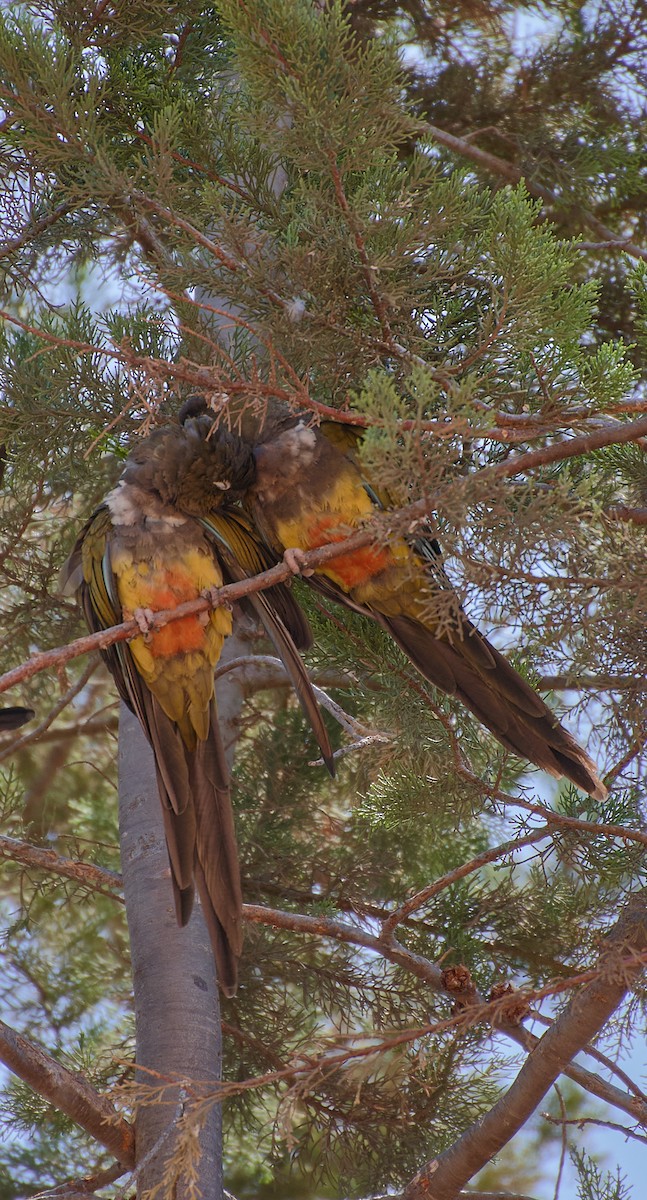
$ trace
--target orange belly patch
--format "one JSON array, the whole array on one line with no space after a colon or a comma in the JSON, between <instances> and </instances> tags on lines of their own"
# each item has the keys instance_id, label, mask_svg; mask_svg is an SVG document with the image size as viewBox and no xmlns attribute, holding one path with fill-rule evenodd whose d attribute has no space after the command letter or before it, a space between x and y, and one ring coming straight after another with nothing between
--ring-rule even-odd
<instances>
[{"instance_id":1,"label":"orange belly patch","mask_svg":"<svg viewBox=\"0 0 647 1200\"><path fill-rule=\"evenodd\" d=\"M392 555L388 549L375 546L366 546L341 555L320 571L348 590L364 584L392 564ZM348 528L340 530L340 524L344 523L341 514L320 517L308 527L308 549L315 549L322 545L344 540L353 531Z\"/></svg>"},{"instance_id":2,"label":"orange belly patch","mask_svg":"<svg viewBox=\"0 0 647 1200\"><path fill-rule=\"evenodd\" d=\"M120 590L125 620L138 608L147 608L153 611L172 610L187 601L197 599L201 590L191 572L180 563L172 567L142 570L142 565L135 574L120 579ZM152 632L146 642L149 653L155 658L172 656L202 649L205 645L209 615L205 612L181 618L168 624L158 631Z\"/></svg>"},{"instance_id":3,"label":"orange belly patch","mask_svg":"<svg viewBox=\"0 0 647 1200\"><path fill-rule=\"evenodd\" d=\"M171 622L160 630L152 633L149 647L153 657L167 657L203 648L206 638L206 622L199 617L205 617L207 613L190 616ZM177 605L163 607L177 607Z\"/></svg>"}]
</instances>

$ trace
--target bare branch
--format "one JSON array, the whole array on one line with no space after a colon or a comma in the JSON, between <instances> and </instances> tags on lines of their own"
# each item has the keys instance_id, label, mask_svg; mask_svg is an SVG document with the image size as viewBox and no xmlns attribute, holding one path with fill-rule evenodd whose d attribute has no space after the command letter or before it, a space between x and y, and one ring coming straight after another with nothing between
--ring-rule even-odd
<instances>
[{"instance_id":1,"label":"bare branch","mask_svg":"<svg viewBox=\"0 0 647 1200\"><path fill-rule=\"evenodd\" d=\"M647 1095L627 1073L596 1047L590 1044L582 1048L583 1053L593 1058L623 1082L629 1092L633 1093L643 1107L644 1114L647 1115ZM534 1010L531 1015L533 1020L538 1022L550 1028L555 1021Z\"/></svg>"},{"instance_id":2,"label":"bare branch","mask_svg":"<svg viewBox=\"0 0 647 1200\"><path fill-rule=\"evenodd\" d=\"M634 1139L647 1145L647 1136L619 1123L592 1117L584 1117L568 1118L564 1116L558 1118L547 1112L540 1114L552 1124L565 1127L571 1125L576 1127L580 1130L589 1125L593 1125L622 1133L626 1139Z\"/></svg>"},{"instance_id":3,"label":"bare branch","mask_svg":"<svg viewBox=\"0 0 647 1200\"><path fill-rule=\"evenodd\" d=\"M647 416L636 421L624 424L616 423L605 425L595 431L557 442L543 448L514 456L501 463L485 467L476 475L502 478L528 472L538 467L582 455L611 444L625 444L639 439L647 435Z\"/></svg>"},{"instance_id":4,"label":"bare branch","mask_svg":"<svg viewBox=\"0 0 647 1200\"><path fill-rule=\"evenodd\" d=\"M100 1170L89 1176L73 1179L32 1195L29 1200L73 1200L77 1197L85 1198L111 1183L121 1178L129 1169L120 1164L116 1164L110 1167Z\"/></svg>"},{"instance_id":5,"label":"bare branch","mask_svg":"<svg viewBox=\"0 0 647 1200\"><path fill-rule=\"evenodd\" d=\"M97 1141L108 1149L126 1169L134 1165L134 1135L131 1126L121 1118L111 1103L84 1080L64 1067L44 1051L23 1037L0 1020L0 1058L9 1069L49 1102L58 1108Z\"/></svg>"},{"instance_id":6,"label":"bare branch","mask_svg":"<svg viewBox=\"0 0 647 1200\"><path fill-rule=\"evenodd\" d=\"M120 875L91 863L70 859L60 855L54 851L35 846L27 842L4 835L0 835L0 857L20 863L29 868L56 874L99 893L106 895L123 904L121 892L122 883Z\"/></svg>"},{"instance_id":7,"label":"bare branch","mask_svg":"<svg viewBox=\"0 0 647 1200\"><path fill-rule=\"evenodd\" d=\"M404 1190L404 1200L454 1200L462 1188L511 1138L524 1124L559 1075L577 1053L595 1036L617 1008L641 972L640 958L647 947L647 888L634 895L608 937L601 955L599 975L584 987L536 1045L510 1088L488 1113L466 1131L453 1145L425 1165ZM628 952L636 956L635 963L619 959Z\"/></svg>"}]
</instances>

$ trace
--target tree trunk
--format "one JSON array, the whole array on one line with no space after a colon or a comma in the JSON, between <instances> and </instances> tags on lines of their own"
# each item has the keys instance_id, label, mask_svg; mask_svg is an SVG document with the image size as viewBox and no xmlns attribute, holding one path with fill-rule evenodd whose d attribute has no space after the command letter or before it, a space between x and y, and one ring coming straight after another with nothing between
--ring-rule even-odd
<instances>
[{"instance_id":1,"label":"tree trunk","mask_svg":"<svg viewBox=\"0 0 647 1200\"><path fill-rule=\"evenodd\" d=\"M192 1079L216 1086L221 1076L221 1039L218 988L208 935L198 905L186 929L177 927L173 905L168 857L165 843L152 752L134 715L122 705L120 721L119 779L121 851L125 898L131 945L136 1029L137 1083L155 1090L138 1106L136 1124L137 1197L142 1196L162 1180L166 1172L173 1172L172 1158L180 1159L178 1140L182 1127L182 1089L177 1080ZM220 1105L213 1104L201 1133L197 1188L204 1200L222 1200L222 1137ZM175 1200L189 1196L179 1177Z\"/></svg>"},{"instance_id":2,"label":"tree trunk","mask_svg":"<svg viewBox=\"0 0 647 1200\"><path fill-rule=\"evenodd\" d=\"M175 920L169 868L151 750L134 715L122 704L120 720L119 755L120 834L124 890L131 945L136 1028L137 1082L155 1089L148 1100L144 1097L136 1116L137 1197L141 1197L168 1175L171 1184L172 1158L180 1159L183 1103L182 1080L193 1080L214 1088L220 1079L222 1050L218 988L209 940L198 902L186 929L179 929ZM193 1187L204 1200L223 1200L221 1105L212 1104L199 1136L200 1158ZM244 699L242 672L231 671L218 682L217 695L220 724L230 770L238 736L238 719ZM221 663L249 653L249 631L244 628L226 640ZM174 1200L189 1198L181 1177L173 1194Z\"/></svg>"}]
</instances>

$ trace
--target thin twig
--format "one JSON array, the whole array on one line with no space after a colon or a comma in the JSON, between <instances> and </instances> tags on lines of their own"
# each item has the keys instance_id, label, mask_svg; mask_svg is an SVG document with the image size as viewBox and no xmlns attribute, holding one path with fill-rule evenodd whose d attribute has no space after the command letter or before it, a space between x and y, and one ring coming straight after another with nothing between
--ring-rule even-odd
<instances>
[{"instance_id":1,"label":"thin twig","mask_svg":"<svg viewBox=\"0 0 647 1200\"><path fill-rule=\"evenodd\" d=\"M78 680L69 688L38 725L27 733L14 740L6 747L0 749L0 763L9 756L13 757L16 753L32 742L41 738L42 734L48 730L56 718L84 688L99 665L99 659L95 657L89 661Z\"/></svg>"},{"instance_id":2,"label":"thin twig","mask_svg":"<svg viewBox=\"0 0 647 1200\"><path fill-rule=\"evenodd\" d=\"M625 1071L604 1054L595 1046L588 1044L581 1049L583 1053L593 1058L623 1082L628 1090L634 1094L641 1103L647 1107L647 1096ZM545 1016L537 1011L533 1011L528 1015L534 1020L549 1028L553 1025L554 1019Z\"/></svg>"},{"instance_id":3,"label":"thin twig","mask_svg":"<svg viewBox=\"0 0 647 1200\"><path fill-rule=\"evenodd\" d=\"M541 817L550 825L567 830L574 830L638 843L647 846L647 833L612 823L601 823L568 816L554 811L540 804L534 803L486 784L464 767L462 772L492 798L505 804L520 807Z\"/></svg>"},{"instance_id":4,"label":"thin twig","mask_svg":"<svg viewBox=\"0 0 647 1200\"><path fill-rule=\"evenodd\" d=\"M561 1127L561 1148L560 1157L554 1192L553 1200L559 1200L559 1195L563 1173L568 1147L566 1128L566 1109L562 1093L556 1082L553 1087L558 1099L562 1116Z\"/></svg>"},{"instance_id":5,"label":"thin twig","mask_svg":"<svg viewBox=\"0 0 647 1200\"><path fill-rule=\"evenodd\" d=\"M396 926L425 904L434 896L470 874L493 862L526 846L552 836L552 829L547 825L540 829L535 830L524 836L512 839L500 845L484 851L469 861L452 870L422 889L392 912L382 924L381 937L388 941Z\"/></svg>"},{"instance_id":6,"label":"thin twig","mask_svg":"<svg viewBox=\"0 0 647 1200\"><path fill-rule=\"evenodd\" d=\"M128 1169L116 1162L113 1166L98 1171L89 1176L73 1179L32 1195L29 1200L72 1200L76 1196L86 1197L121 1178Z\"/></svg>"},{"instance_id":7,"label":"thin twig","mask_svg":"<svg viewBox=\"0 0 647 1200\"><path fill-rule=\"evenodd\" d=\"M71 211L75 206L70 202L63 202L41 218L28 224L19 235L13 239L0 244L0 260L7 257L33 240Z\"/></svg>"},{"instance_id":8,"label":"thin twig","mask_svg":"<svg viewBox=\"0 0 647 1200\"><path fill-rule=\"evenodd\" d=\"M557 1118L547 1112L541 1115L552 1124L557 1125L566 1126L571 1125L581 1129L588 1125L593 1125L613 1130L621 1133L628 1139L633 1139L641 1142L647 1145L647 1136L640 1134L633 1130L621 1124L597 1118L591 1117L568 1118L566 1117Z\"/></svg>"},{"instance_id":9,"label":"thin twig","mask_svg":"<svg viewBox=\"0 0 647 1200\"><path fill-rule=\"evenodd\" d=\"M387 306L376 286L376 270L370 262L364 238L346 196L340 171L333 151L329 149L327 156L336 198L354 240L362 268L363 275L375 314L380 325L382 337L387 345L393 349L394 341L388 318Z\"/></svg>"}]
</instances>

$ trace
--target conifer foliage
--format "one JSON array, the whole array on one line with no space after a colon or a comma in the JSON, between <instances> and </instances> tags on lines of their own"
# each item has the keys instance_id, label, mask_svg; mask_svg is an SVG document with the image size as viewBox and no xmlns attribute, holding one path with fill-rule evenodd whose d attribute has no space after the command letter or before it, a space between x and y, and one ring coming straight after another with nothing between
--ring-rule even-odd
<instances>
[{"instance_id":1,"label":"conifer foliage","mask_svg":"<svg viewBox=\"0 0 647 1200\"><path fill-rule=\"evenodd\" d=\"M640 976L645 959L645 671L647 588L646 247L644 13L629 3L514 5L277 0L55 1L4 6L0 14L0 368L2 669L16 686L4 702L36 710L33 724L0 734L3 879L0 1056L13 1074L3 1081L0 1198L14 1200L72 1179L105 1196L136 1193L133 1105L156 1105L165 1080L133 1084L132 980L120 880L116 805L117 707L110 681L96 658L60 656L43 672L23 666L35 652L64 648L83 632L76 606L58 592L58 572L83 522L114 481L129 447L199 391L233 428L276 403L365 430L359 457L394 505L375 519L375 539L432 530L464 609L543 695L596 761L611 791L600 804L506 753L464 709L426 684L377 626L294 583L316 637L307 658L338 753L335 780L316 764L300 710L256 630L237 615L236 665L218 684L234 708L229 737L247 924L238 996L222 1003L223 1087L183 1079L171 1143L158 1147L157 1196L221 1196L198 1183L209 1109L223 1102L226 1185L237 1197L362 1197L379 1191L448 1200L466 1186L544 1196L550 1169L562 1178L569 1145L581 1196L627 1196L612 1160L604 1171L587 1155L586 1128L597 1122L645 1138L647 1102L623 1056L639 1029ZM510 1144L540 1104L549 1115Z\"/></svg>"}]
</instances>

